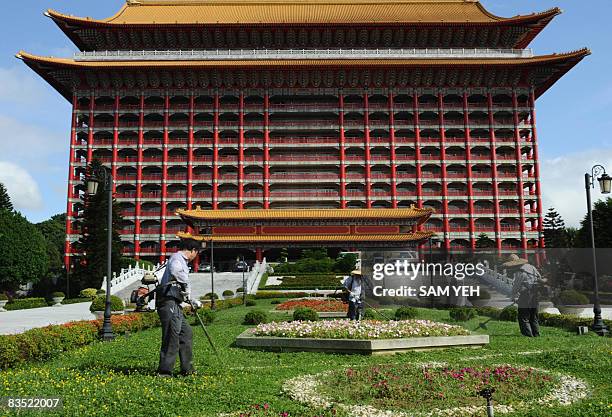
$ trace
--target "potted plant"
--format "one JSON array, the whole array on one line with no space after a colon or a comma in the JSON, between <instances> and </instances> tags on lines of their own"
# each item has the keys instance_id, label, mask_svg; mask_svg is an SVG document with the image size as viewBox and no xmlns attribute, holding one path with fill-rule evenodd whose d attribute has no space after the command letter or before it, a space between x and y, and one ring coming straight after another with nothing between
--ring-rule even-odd
<instances>
[{"instance_id":1,"label":"potted plant","mask_svg":"<svg viewBox=\"0 0 612 417\"><path fill-rule=\"evenodd\" d=\"M575 290L564 290L559 293L557 300L557 304L559 311L563 314L567 314L579 316L583 313L590 309L589 302L588 298L583 294Z\"/></svg>"},{"instance_id":2,"label":"potted plant","mask_svg":"<svg viewBox=\"0 0 612 417\"><path fill-rule=\"evenodd\" d=\"M486 306L489 302L491 298L491 296L489 292L485 289L480 287L479 294L480 295L468 297L469 302L470 301L473 306L477 307L481 307Z\"/></svg>"},{"instance_id":3,"label":"potted plant","mask_svg":"<svg viewBox=\"0 0 612 417\"><path fill-rule=\"evenodd\" d=\"M104 317L104 313L106 304L106 296L97 296L92 302L90 307L90 311L95 315L97 319L101 319ZM112 295L110 299L111 303L111 314L115 315L124 313L124 303L119 297Z\"/></svg>"},{"instance_id":4,"label":"potted plant","mask_svg":"<svg viewBox=\"0 0 612 417\"><path fill-rule=\"evenodd\" d=\"M53 292L51 295L52 300L54 304L52 305L56 307L62 305L61 303L65 298L65 294L62 292Z\"/></svg>"},{"instance_id":5,"label":"potted plant","mask_svg":"<svg viewBox=\"0 0 612 417\"><path fill-rule=\"evenodd\" d=\"M5 293L0 293L0 312L5 312L4 306L8 303L8 298Z\"/></svg>"}]
</instances>

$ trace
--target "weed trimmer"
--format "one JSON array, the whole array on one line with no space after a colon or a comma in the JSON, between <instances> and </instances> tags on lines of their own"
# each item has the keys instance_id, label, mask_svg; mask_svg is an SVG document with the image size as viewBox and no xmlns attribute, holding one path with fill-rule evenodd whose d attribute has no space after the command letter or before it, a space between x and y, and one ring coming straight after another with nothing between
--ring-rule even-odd
<instances>
[{"instance_id":1,"label":"weed trimmer","mask_svg":"<svg viewBox=\"0 0 612 417\"><path fill-rule=\"evenodd\" d=\"M220 361L218 350L217 352L217 350L210 335L209 334L201 318L198 313L196 308L192 306L194 313L198 320L210 344L215 354Z\"/></svg>"}]
</instances>

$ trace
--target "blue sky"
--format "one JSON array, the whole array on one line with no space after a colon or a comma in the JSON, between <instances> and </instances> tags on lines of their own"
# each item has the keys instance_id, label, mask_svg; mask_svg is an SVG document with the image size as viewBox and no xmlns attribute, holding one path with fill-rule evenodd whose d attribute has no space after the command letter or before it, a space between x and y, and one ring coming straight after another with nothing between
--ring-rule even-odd
<instances>
[{"instance_id":1,"label":"blue sky","mask_svg":"<svg viewBox=\"0 0 612 417\"><path fill-rule=\"evenodd\" d=\"M40 221L65 210L70 123L70 106L65 100L13 55L21 49L40 55L69 56L76 50L69 40L43 13L48 8L79 16L108 17L121 7L123 0L86 1L80 0L26 0L19 2L5 2L3 9L2 42L0 46L0 165L0 181L5 183L16 207L32 221ZM594 52L537 101L537 106L544 209L553 206L559 210L569 224L574 225L585 213L583 174L595 163L603 163L612 172L612 81L610 76L612 28L609 18L612 13L612 2L608 0L589 0L587 7L581 0L481 0L487 9L498 15L510 16L544 10L557 6L565 10L536 39L531 46L537 54L571 51L586 46Z\"/></svg>"}]
</instances>

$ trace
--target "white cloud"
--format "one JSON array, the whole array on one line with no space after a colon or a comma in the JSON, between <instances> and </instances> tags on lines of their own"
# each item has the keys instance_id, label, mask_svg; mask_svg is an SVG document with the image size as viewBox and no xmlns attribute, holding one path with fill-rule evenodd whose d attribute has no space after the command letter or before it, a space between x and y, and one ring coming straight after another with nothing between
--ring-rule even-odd
<instances>
[{"instance_id":1,"label":"white cloud","mask_svg":"<svg viewBox=\"0 0 612 417\"><path fill-rule=\"evenodd\" d=\"M44 90L40 86L40 82L35 79L35 75L25 66L6 68L0 67L0 100L12 103L27 104L34 104L39 103L43 95Z\"/></svg>"},{"instance_id":2,"label":"white cloud","mask_svg":"<svg viewBox=\"0 0 612 417\"><path fill-rule=\"evenodd\" d=\"M541 161L540 169L543 200L543 209L544 215L549 207L554 207L564 219L567 226L578 226L586 213L586 196L584 174L591 171L592 166L600 163L612 174L612 147L601 149L595 149L574 153L551 159ZM597 184L591 192L592 200L596 201L602 197Z\"/></svg>"},{"instance_id":3,"label":"white cloud","mask_svg":"<svg viewBox=\"0 0 612 417\"><path fill-rule=\"evenodd\" d=\"M10 162L0 161L0 180L5 186L15 209L20 211L25 210L41 210L43 207L43 200L38 185L32 176L24 169L18 165Z\"/></svg>"}]
</instances>

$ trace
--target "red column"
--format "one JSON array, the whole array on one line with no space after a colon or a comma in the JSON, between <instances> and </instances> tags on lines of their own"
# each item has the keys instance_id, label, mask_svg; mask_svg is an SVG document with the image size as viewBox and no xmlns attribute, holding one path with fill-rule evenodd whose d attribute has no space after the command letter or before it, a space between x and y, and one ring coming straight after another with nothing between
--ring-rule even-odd
<instances>
[{"instance_id":1,"label":"red column","mask_svg":"<svg viewBox=\"0 0 612 417\"><path fill-rule=\"evenodd\" d=\"M518 182L520 215L520 224L521 246L524 250L527 249L526 226L524 212L523 184L522 175L521 146L520 140L519 123L518 106L516 90L512 90L513 114L514 132L515 150L516 160L517 166L516 166Z\"/></svg>"},{"instance_id":2,"label":"red column","mask_svg":"<svg viewBox=\"0 0 612 417\"><path fill-rule=\"evenodd\" d=\"M415 148L416 186L416 191L417 205L419 208L423 208L422 185L421 156L421 144L419 119L420 121L419 112L418 94L416 89L413 89L413 110L414 120L415 142Z\"/></svg>"},{"instance_id":3,"label":"red column","mask_svg":"<svg viewBox=\"0 0 612 417\"><path fill-rule=\"evenodd\" d=\"M539 162L536 125L535 102L535 94L532 88L529 99L531 118L533 148L533 155L534 163L533 161L535 179L534 177L537 199L537 211L538 215L537 226L539 234L539 240L538 247L544 247L543 225L542 200L540 181ZM520 190L522 196L523 190Z\"/></svg>"},{"instance_id":4,"label":"red column","mask_svg":"<svg viewBox=\"0 0 612 417\"><path fill-rule=\"evenodd\" d=\"M469 219L470 241L471 248L475 248L476 238L477 238L475 230L474 200L473 193L472 173L471 154L471 134L469 124L469 120L468 97L467 92L464 91L463 96L464 127L466 142L466 170L468 194L468 207Z\"/></svg>"},{"instance_id":5,"label":"red column","mask_svg":"<svg viewBox=\"0 0 612 417\"><path fill-rule=\"evenodd\" d=\"M365 183L366 208L371 208L371 184L370 153L370 143L369 120L369 99L367 89L364 95L364 123L365 145Z\"/></svg>"},{"instance_id":6,"label":"red column","mask_svg":"<svg viewBox=\"0 0 612 417\"><path fill-rule=\"evenodd\" d=\"M263 260L263 251L261 247L257 247L256 250L256 260L260 262L264 261Z\"/></svg>"},{"instance_id":7,"label":"red column","mask_svg":"<svg viewBox=\"0 0 612 417\"><path fill-rule=\"evenodd\" d=\"M113 178L117 178L117 165L118 149L119 127L119 111L120 97L117 92L114 99L114 117L113 136L112 155L111 170ZM116 183L117 182L113 181L113 194L116 190Z\"/></svg>"},{"instance_id":8,"label":"red column","mask_svg":"<svg viewBox=\"0 0 612 417\"><path fill-rule=\"evenodd\" d=\"M270 174L269 163L270 159L269 146L269 95L267 88L264 94L264 163L264 170L263 174L264 186L264 200L263 205L264 209L270 209Z\"/></svg>"},{"instance_id":9,"label":"red column","mask_svg":"<svg viewBox=\"0 0 612 417\"><path fill-rule=\"evenodd\" d=\"M94 134L94 115L95 97L93 94L90 96L89 121L88 141L87 154L87 164L91 163L93 156Z\"/></svg>"},{"instance_id":10,"label":"red column","mask_svg":"<svg viewBox=\"0 0 612 417\"><path fill-rule=\"evenodd\" d=\"M494 207L496 242L498 251L501 251L502 245L501 227L499 213L500 212L499 205L499 196L497 178L496 148L496 142L494 128L493 105L493 100L492 95L489 91L487 94L488 110L490 134L490 145L492 169L492 179Z\"/></svg>"},{"instance_id":11,"label":"red column","mask_svg":"<svg viewBox=\"0 0 612 417\"><path fill-rule=\"evenodd\" d=\"M161 207L160 236L161 234L160 245L160 252L159 262L161 263L165 260L166 244L166 238L167 202L168 158L169 128L169 107L170 99L169 94L167 91L165 95L164 116L163 150L162 171L162 186Z\"/></svg>"},{"instance_id":12,"label":"red column","mask_svg":"<svg viewBox=\"0 0 612 417\"><path fill-rule=\"evenodd\" d=\"M388 96L389 114L389 120L390 124L389 128L390 140L389 147L390 145L390 157L391 179L391 190L392 208L397 208L398 206L397 187L396 180L397 182L396 161L395 130L394 125L395 122L394 117L394 90L391 88L389 88Z\"/></svg>"},{"instance_id":13,"label":"red column","mask_svg":"<svg viewBox=\"0 0 612 417\"><path fill-rule=\"evenodd\" d=\"M447 250L450 250L450 244L451 240L450 233L450 228L448 212L448 188L446 180L446 148L445 150L446 143L444 119L443 93L439 91L438 96L439 127L440 135L440 155L441 175L442 197L443 221L443 227L445 231L445 236L444 243Z\"/></svg>"},{"instance_id":14,"label":"red column","mask_svg":"<svg viewBox=\"0 0 612 417\"><path fill-rule=\"evenodd\" d=\"M238 158L238 208L243 210L244 206L244 183L243 185L244 179L244 94L241 90L239 97L239 135Z\"/></svg>"},{"instance_id":15,"label":"red column","mask_svg":"<svg viewBox=\"0 0 612 417\"><path fill-rule=\"evenodd\" d=\"M76 137L76 127L78 104L78 97L74 92L72 103L71 137L70 142L69 167L67 201L66 228L66 234L64 248L64 265L67 270L72 267L70 261L71 247L70 235L72 234L72 222L74 215L71 198L74 198L74 189L75 177L74 172Z\"/></svg>"},{"instance_id":16,"label":"red column","mask_svg":"<svg viewBox=\"0 0 612 417\"><path fill-rule=\"evenodd\" d=\"M213 176L212 200L212 208L217 210L218 206L218 183L219 167L218 163L219 157L218 149L219 141L219 95L217 90L214 96L214 115L213 138L213 162L212 160L213 168L212 172Z\"/></svg>"},{"instance_id":17,"label":"red column","mask_svg":"<svg viewBox=\"0 0 612 417\"><path fill-rule=\"evenodd\" d=\"M141 94L140 99L139 125L138 130L138 153L136 191L135 214L135 229L134 244L135 258L140 259L140 225L141 221L140 218L141 214L142 184L142 172L143 164L142 166L144 147L144 105L145 99L144 94Z\"/></svg>"},{"instance_id":18,"label":"red column","mask_svg":"<svg viewBox=\"0 0 612 417\"><path fill-rule=\"evenodd\" d=\"M346 165L345 146L346 142L344 124L344 94L342 89L339 89L339 114L340 136L340 208L346 208L347 204L346 197L347 199L346 190Z\"/></svg>"},{"instance_id":19,"label":"red column","mask_svg":"<svg viewBox=\"0 0 612 417\"><path fill-rule=\"evenodd\" d=\"M193 94L190 95L189 114L188 149L187 181L187 209L190 210L192 209L193 201L193 189L192 185L193 177L193 160L194 138L194 107L195 99ZM194 263L195 267L197 267L197 263Z\"/></svg>"}]
</instances>

